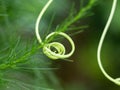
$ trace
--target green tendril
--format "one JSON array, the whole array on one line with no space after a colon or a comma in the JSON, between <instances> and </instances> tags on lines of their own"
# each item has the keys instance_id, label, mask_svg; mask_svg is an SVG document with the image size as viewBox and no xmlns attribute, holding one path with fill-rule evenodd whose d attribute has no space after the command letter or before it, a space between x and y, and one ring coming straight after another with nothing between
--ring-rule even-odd
<instances>
[{"instance_id":1,"label":"green tendril","mask_svg":"<svg viewBox=\"0 0 120 90\"><path fill-rule=\"evenodd\" d=\"M118 85L120 85L120 78L115 78L117 79L112 78L111 76L107 74L103 67L102 63L101 62L101 50L103 43L105 37L111 22L116 8L117 0L113 0L113 3L110 15L104 29L102 34L98 45L97 56L98 64L101 70L105 77L109 79L111 81Z\"/></svg>"},{"instance_id":2,"label":"green tendril","mask_svg":"<svg viewBox=\"0 0 120 90\"><path fill-rule=\"evenodd\" d=\"M36 22L35 31L37 39L39 42L39 43L43 45L43 50L44 54L50 58L55 60L56 59L64 59L69 57L73 54L75 50L75 46L73 40L72 41L71 37L69 37L66 33L60 32L53 32L48 35L48 37L47 35L45 39L46 43L43 42L40 36L39 31L39 24L43 15L49 6L52 2L54 0L49 0L45 6L43 8L38 17ZM63 44L62 44L58 42L53 42L49 43L49 39L53 36L56 35L60 35L64 37L70 42L72 48L70 53L66 54L66 50ZM50 49L53 48L54 48L54 50Z\"/></svg>"}]
</instances>

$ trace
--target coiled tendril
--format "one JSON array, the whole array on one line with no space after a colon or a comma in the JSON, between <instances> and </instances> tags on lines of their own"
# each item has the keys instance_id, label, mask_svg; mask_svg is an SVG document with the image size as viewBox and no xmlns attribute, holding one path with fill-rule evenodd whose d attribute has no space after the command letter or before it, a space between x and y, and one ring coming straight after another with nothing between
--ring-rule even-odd
<instances>
[{"instance_id":1,"label":"coiled tendril","mask_svg":"<svg viewBox=\"0 0 120 90\"><path fill-rule=\"evenodd\" d=\"M113 3L110 15L104 29L102 34L98 45L97 56L98 64L102 72L105 76L107 78L111 81L118 85L120 85L120 78L115 78L117 79L112 78L111 76L107 74L102 65L101 60L101 56L100 58L101 54L101 50L103 43L105 37L111 22L116 8L117 0L113 0Z\"/></svg>"},{"instance_id":2,"label":"coiled tendril","mask_svg":"<svg viewBox=\"0 0 120 90\"><path fill-rule=\"evenodd\" d=\"M37 28L39 28L39 24L42 17L45 12L50 4L51 4L53 0L49 0L40 13L37 19L35 29L36 36L39 42L39 43L43 45L43 51L45 55L52 59L62 59L70 57L73 53L75 49L75 46L73 40L70 38L72 37L70 37L66 34L62 32L53 32L48 35L48 37L47 35L45 39L46 43L43 42L41 38L39 33L39 29ZM66 49L65 48L61 43L57 42L51 42L50 44L49 39L49 38L53 36L54 35L60 35L66 38L70 43L72 48L70 53L66 54ZM54 48L54 50L51 49Z\"/></svg>"}]
</instances>

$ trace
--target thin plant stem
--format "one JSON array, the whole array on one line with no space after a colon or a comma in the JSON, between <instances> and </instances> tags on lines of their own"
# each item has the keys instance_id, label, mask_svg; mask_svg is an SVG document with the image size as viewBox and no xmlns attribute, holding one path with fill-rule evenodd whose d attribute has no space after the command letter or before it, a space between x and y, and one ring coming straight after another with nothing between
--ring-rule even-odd
<instances>
[{"instance_id":1,"label":"thin plant stem","mask_svg":"<svg viewBox=\"0 0 120 90\"><path fill-rule=\"evenodd\" d=\"M44 54L50 58L55 60L56 59L62 59L70 57L74 52L75 50L75 46L73 41L71 37L70 37L65 33L58 31L60 32L57 31L53 32L46 36L45 41L46 42L43 42L40 36L39 31L39 24L43 15L49 6L52 2L54 0L49 0L45 6L44 6L37 19L35 27L35 31L37 39L39 42L39 43L43 45L43 50ZM67 53L66 55L66 50L63 44L59 43L60 42L56 42L48 43L50 42L50 38L56 35L60 35L64 37L70 42L72 48L70 53L69 51L68 55ZM50 49L53 48L54 48L54 50Z\"/></svg>"},{"instance_id":2,"label":"thin plant stem","mask_svg":"<svg viewBox=\"0 0 120 90\"><path fill-rule=\"evenodd\" d=\"M36 36L40 44L42 41L42 40L39 34L39 24L43 15L48 7L51 3L53 0L49 0L48 2L44 7L40 13L37 19L35 28Z\"/></svg>"},{"instance_id":3,"label":"thin plant stem","mask_svg":"<svg viewBox=\"0 0 120 90\"><path fill-rule=\"evenodd\" d=\"M101 70L105 77L109 79L111 81L118 85L120 85L120 78L115 79L113 78L109 75L107 73L104 69L102 64L101 61L101 50L103 43L104 40L107 32L112 20L113 16L115 12L117 1L118 0L113 0L113 3L110 15L104 29L99 42L97 52L97 56L98 64Z\"/></svg>"}]
</instances>

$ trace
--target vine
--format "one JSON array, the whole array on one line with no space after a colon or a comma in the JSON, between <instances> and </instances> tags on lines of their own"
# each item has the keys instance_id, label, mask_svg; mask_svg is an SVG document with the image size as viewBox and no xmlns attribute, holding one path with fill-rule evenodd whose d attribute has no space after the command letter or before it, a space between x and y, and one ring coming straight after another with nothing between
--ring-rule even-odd
<instances>
[{"instance_id":1,"label":"vine","mask_svg":"<svg viewBox=\"0 0 120 90\"><path fill-rule=\"evenodd\" d=\"M109 79L111 81L118 85L120 85L120 78L116 78L116 79L113 78L109 75L107 73L104 69L102 64L101 61L101 50L103 43L104 40L109 27L111 22L116 8L117 0L113 0L113 3L110 15L104 29L99 42L97 52L97 56L98 64L101 70L105 77Z\"/></svg>"},{"instance_id":2,"label":"vine","mask_svg":"<svg viewBox=\"0 0 120 90\"><path fill-rule=\"evenodd\" d=\"M39 28L39 24L43 15L44 14L46 10L52 2L54 0L49 0L40 13L37 19L35 28L36 36L39 42L39 43L43 45L43 51L45 55L52 59L62 59L70 57L74 52L75 50L75 46L73 40L70 38L72 37L70 37L65 33L58 31L60 32L55 31L57 32L53 32L48 35L45 39L45 42L43 42L41 38L39 33L39 29L37 28ZM70 43L72 47L72 49L70 53L66 54L66 50L64 46L62 46L64 45L58 42L55 42L49 43L49 38L53 36L53 35L57 35L58 34L66 38ZM54 50L51 49L54 48Z\"/></svg>"}]
</instances>

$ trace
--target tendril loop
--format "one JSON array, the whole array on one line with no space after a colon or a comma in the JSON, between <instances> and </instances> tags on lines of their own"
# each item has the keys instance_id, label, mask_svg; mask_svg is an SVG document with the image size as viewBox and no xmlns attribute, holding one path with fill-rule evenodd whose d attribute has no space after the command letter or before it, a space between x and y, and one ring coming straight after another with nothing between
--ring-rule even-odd
<instances>
[{"instance_id":1,"label":"tendril loop","mask_svg":"<svg viewBox=\"0 0 120 90\"><path fill-rule=\"evenodd\" d=\"M73 40L72 41L71 37L69 37L66 33L60 32L53 32L48 35L48 37L47 35L45 39L46 43L43 42L40 36L39 31L39 24L41 19L43 15L47 9L49 5L50 5L53 0L49 0L40 13L37 19L35 28L36 36L39 42L39 43L43 45L43 53L47 56L52 59L62 59L70 57L74 52L75 50L75 46ZM50 38L55 35L60 35L67 39L70 43L72 48L71 51L71 53L70 51L67 55L66 53L66 50L63 44L62 44L58 42L49 42L49 38Z\"/></svg>"}]
</instances>

